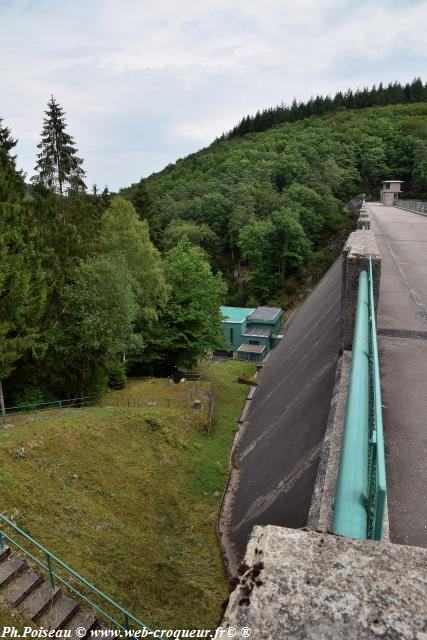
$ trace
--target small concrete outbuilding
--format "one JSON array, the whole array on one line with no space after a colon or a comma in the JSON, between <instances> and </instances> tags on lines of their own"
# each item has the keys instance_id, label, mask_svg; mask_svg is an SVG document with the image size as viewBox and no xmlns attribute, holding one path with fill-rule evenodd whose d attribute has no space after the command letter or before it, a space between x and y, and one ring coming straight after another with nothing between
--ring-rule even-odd
<instances>
[{"instance_id":1,"label":"small concrete outbuilding","mask_svg":"<svg viewBox=\"0 0 427 640\"><path fill-rule=\"evenodd\" d=\"M387 180L382 182L381 197L381 202L386 206L393 206L396 198L401 191L401 185L404 181L394 180Z\"/></svg>"}]
</instances>

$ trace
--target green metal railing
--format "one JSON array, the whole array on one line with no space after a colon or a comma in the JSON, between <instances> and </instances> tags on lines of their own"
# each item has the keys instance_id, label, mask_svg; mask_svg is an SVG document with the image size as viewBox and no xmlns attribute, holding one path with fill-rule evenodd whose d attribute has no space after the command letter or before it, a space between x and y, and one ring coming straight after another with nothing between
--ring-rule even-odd
<instances>
[{"instance_id":1,"label":"green metal railing","mask_svg":"<svg viewBox=\"0 0 427 640\"><path fill-rule=\"evenodd\" d=\"M368 463L368 538L377 540L381 539L385 511L386 495L386 476L381 394L379 362L374 297L374 284L372 262L370 257L369 262L369 288L370 338L369 346L370 364L370 405Z\"/></svg>"},{"instance_id":2,"label":"green metal railing","mask_svg":"<svg viewBox=\"0 0 427 640\"><path fill-rule=\"evenodd\" d=\"M398 198L396 201L396 206L400 208L406 209L408 210L427 214L427 202L423 201L413 200L403 200Z\"/></svg>"},{"instance_id":3,"label":"green metal railing","mask_svg":"<svg viewBox=\"0 0 427 640\"><path fill-rule=\"evenodd\" d=\"M99 399L104 397L103 393L98 395L86 396L82 396L71 399L66 399L23 405L19 405L11 407L6 407L3 414L0 415L0 418L4 419L10 416L13 416L30 413L37 413L56 409L61 412L68 408L76 408L86 406L93 406Z\"/></svg>"},{"instance_id":4,"label":"green metal railing","mask_svg":"<svg viewBox=\"0 0 427 640\"><path fill-rule=\"evenodd\" d=\"M358 295L350 372L344 428L332 526L333 533L359 539L381 539L386 495L386 484L380 384L374 301L372 262L370 258L368 271L362 271L359 276Z\"/></svg>"},{"instance_id":5,"label":"green metal railing","mask_svg":"<svg viewBox=\"0 0 427 640\"><path fill-rule=\"evenodd\" d=\"M150 630L144 623L80 575L42 545L30 536L4 515L0 513L0 550L5 547L4 540L6 540L17 548L46 572L49 577L52 593L56 592L58 583L64 586L98 613L106 620L114 624L115 628L125 630L133 628ZM5 528L12 531L23 539L31 551L16 540ZM78 588L70 582L78 583ZM36 556L37 552L41 558Z\"/></svg>"},{"instance_id":6,"label":"green metal railing","mask_svg":"<svg viewBox=\"0 0 427 640\"><path fill-rule=\"evenodd\" d=\"M70 399L54 400L54 401L14 406L5 408L4 413L0 413L0 423L5 421L10 417L28 414L37 414L48 411L58 410L60 414L67 409L73 408L90 407L95 405L102 400L108 400L109 396L106 394L98 394L89 396L81 396ZM202 381L204 380L203 376L207 369L200 373L188 373L184 374L187 380L195 381L189 391L181 397L176 398L170 397L165 398L149 397L144 401L141 399L130 397L124 398L111 394L112 400L118 407L121 402L123 406L132 407L138 407L148 404L167 404L168 407L173 403L182 403L186 405L191 400L198 390Z\"/></svg>"}]
</instances>

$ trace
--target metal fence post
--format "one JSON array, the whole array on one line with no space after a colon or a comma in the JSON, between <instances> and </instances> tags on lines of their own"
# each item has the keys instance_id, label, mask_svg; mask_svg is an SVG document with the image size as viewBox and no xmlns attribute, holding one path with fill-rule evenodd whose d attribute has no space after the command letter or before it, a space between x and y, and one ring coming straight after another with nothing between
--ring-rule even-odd
<instances>
[{"instance_id":1,"label":"metal fence post","mask_svg":"<svg viewBox=\"0 0 427 640\"><path fill-rule=\"evenodd\" d=\"M47 563L48 567L49 576L51 584L52 591L56 590L55 589L55 581L51 563L51 559L50 555L46 552Z\"/></svg>"}]
</instances>

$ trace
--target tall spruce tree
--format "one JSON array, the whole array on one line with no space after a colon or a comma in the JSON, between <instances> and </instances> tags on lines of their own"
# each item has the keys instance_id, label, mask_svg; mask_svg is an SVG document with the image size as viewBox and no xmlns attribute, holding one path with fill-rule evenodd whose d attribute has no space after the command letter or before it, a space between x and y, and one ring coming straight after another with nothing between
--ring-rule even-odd
<instances>
[{"instance_id":1,"label":"tall spruce tree","mask_svg":"<svg viewBox=\"0 0 427 640\"><path fill-rule=\"evenodd\" d=\"M34 249L35 226L23 202L25 188L23 176L16 168L14 156L10 153L16 142L11 136L8 128L2 127L0 119L0 301L0 414L5 414L2 382L12 374L18 360L28 351L35 353L41 349L40 332L40 323L45 304L46 292L43 274L39 258Z\"/></svg>"},{"instance_id":2,"label":"tall spruce tree","mask_svg":"<svg viewBox=\"0 0 427 640\"><path fill-rule=\"evenodd\" d=\"M85 173L82 167L84 161L77 156L77 149L74 143L74 139L66 131L65 112L52 96L47 105L40 142L37 146L40 151L37 155L36 174L31 180L36 183L41 184L57 193L61 196L66 195L69 191L80 192L87 188L84 181Z\"/></svg>"}]
</instances>

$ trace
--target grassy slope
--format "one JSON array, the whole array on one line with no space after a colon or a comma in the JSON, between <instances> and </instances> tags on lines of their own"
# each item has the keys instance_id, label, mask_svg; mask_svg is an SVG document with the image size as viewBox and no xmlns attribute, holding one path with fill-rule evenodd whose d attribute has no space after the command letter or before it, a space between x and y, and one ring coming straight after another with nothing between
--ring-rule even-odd
<instances>
[{"instance_id":1,"label":"grassy slope","mask_svg":"<svg viewBox=\"0 0 427 640\"><path fill-rule=\"evenodd\" d=\"M219 618L221 601L227 596L227 584L215 534L215 523L227 474L227 457L235 422L248 389L236 382L237 376L251 368L249 363L231 362L214 366L209 374L215 389L215 420L211 436L205 435L203 416L183 407L101 408L77 410L62 417L55 416L5 430L0 435L0 460L2 483L1 512L14 517L16 522L66 562L152 626L181 627L214 625ZM157 417L161 425L157 430L145 423L145 417Z\"/></svg>"}]
</instances>

